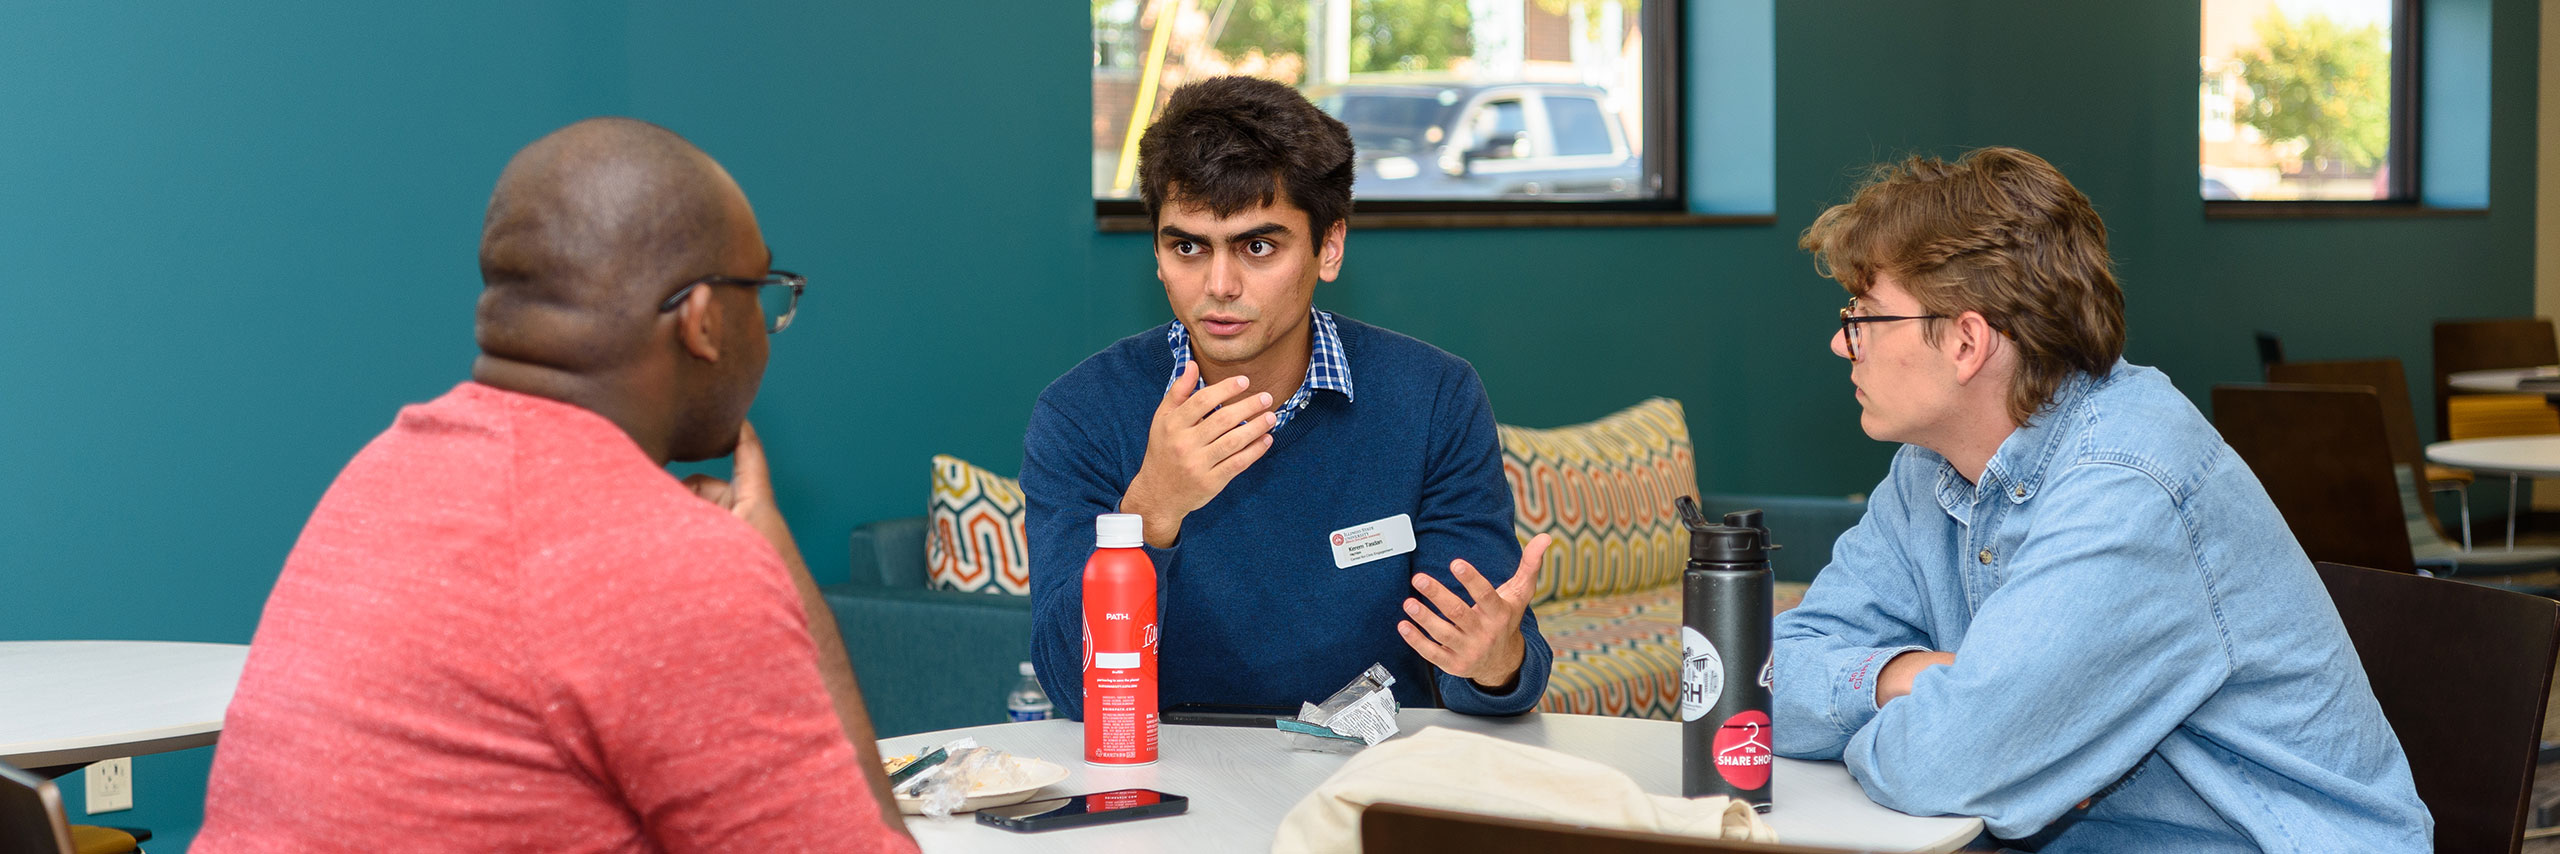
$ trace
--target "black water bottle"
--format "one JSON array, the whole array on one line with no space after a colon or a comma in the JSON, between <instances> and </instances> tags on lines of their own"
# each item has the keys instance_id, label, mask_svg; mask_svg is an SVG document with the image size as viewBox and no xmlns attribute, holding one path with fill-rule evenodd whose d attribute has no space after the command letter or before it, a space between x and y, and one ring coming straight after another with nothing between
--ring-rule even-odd
<instances>
[{"instance_id":1,"label":"black water bottle","mask_svg":"<svg viewBox=\"0 0 2560 854\"><path fill-rule=\"evenodd\" d=\"M1767 812L1771 803L1772 740L1770 734L1773 577L1767 554L1771 546L1758 509L1726 514L1722 525L1708 521L1692 497L1682 496L1674 503L1690 536L1690 554L1683 577L1684 594L1682 688L1683 796L1725 795Z\"/></svg>"}]
</instances>

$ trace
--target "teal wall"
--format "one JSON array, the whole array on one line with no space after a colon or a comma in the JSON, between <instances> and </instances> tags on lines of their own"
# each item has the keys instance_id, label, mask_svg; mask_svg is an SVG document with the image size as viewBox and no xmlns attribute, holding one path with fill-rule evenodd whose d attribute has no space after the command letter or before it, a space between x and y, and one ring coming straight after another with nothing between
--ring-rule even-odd
<instances>
[{"instance_id":1,"label":"teal wall","mask_svg":"<svg viewBox=\"0 0 2560 854\"><path fill-rule=\"evenodd\" d=\"M822 580L842 577L841 537L862 520L921 512L928 455L951 452L1009 472L1033 395L1087 352L1166 316L1142 236L1094 234L1087 200L1085 8L1072 3L906 4L628 2L375 4L242 0L217 5L13 2L0 29L0 255L10 273L0 316L0 430L9 447L0 497L0 639L111 637L244 641L302 520L341 464L407 403L432 397L467 375L478 216L508 153L543 132L589 114L636 114L683 132L725 163L750 193L782 265L813 278L800 321L780 339L755 417L773 449L781 498ZM2424 376L2429 318L2530 311L2534 3L2494 0L2489 214L2464 218L2207 223L2194 194L2195 4L1963 0L1933 4L1788 0L1777 5L1775 227L1354 232L1346 276L1319 293L1319 304L1428 339L1476 363L1505 422L1544 426L1583 420L1657 393L1686 401L1707 489L1841 494L1869 488L1889 451L1859 435L1842 365L1825 350L1840 295L1793 247L1794 236L1873 159L2011 143L2050 157L2094 199L2110 223L2129 302L2132 359L2163 367L2192 394L2255 375L2250 330L2277 329L2297 359L2396 354ZM195 822L208 750L141 759L138 811L113 817L184 837Z\"/></svg>"}]
</instances>

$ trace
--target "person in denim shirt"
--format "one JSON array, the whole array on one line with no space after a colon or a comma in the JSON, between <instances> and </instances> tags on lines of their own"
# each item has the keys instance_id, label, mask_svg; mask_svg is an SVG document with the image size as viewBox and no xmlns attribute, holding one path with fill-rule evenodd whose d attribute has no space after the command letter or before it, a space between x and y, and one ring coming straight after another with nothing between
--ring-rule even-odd
<instances>
[{"instance_id":1,"label":"person in denim shirt","mask_svg":"<svg viewBox=\"0 0 2560 854\"><path fill-rule=\"evenodd\" d=\"M1985 148L1951 163L1919 157L1883 169L1848 202L1823 213L1800 241L1854 297L1830 346L1847 360L1867 435L1902 444L1860 524L1843 535L1801 604L1775 621L1775 751L1789 757L1842 760L1875 802L1912 814L1976 815L2009 846L2040 851L2430 851L2433 819L2416 796L2406 758L2317 573L2255 477L2162 372L2123 361L2123 296L2109 268L2104 227L2086 199L2049 163L2017 149Z\"/></svg>"}]
</instances>

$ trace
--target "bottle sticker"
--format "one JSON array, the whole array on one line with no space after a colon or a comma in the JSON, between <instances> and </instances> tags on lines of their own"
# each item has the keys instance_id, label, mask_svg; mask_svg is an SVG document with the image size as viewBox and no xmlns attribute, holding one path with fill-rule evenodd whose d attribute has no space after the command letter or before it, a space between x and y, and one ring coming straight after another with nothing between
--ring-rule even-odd
<instances>
[{"instance_id":1,"label":"bottle sticker","mask_svg":"<svg viewBox=\"0 0 2560 854\"><path fill-rule=\"evenodd\" d=\"M1758 790L1768 784L1772 757L1767 716L1756 710L1748 710L1729 718L1720 727L1714 742L1714 762L1719 775L1729 784L1745 791Z\"/></svg>"},{"instance_id":2,"label":"bottle sticker","mask_svg":"<svg viewBox=\"0 0 2560 854\"><path fill-rule=\"evenodd\" d=\"M1764 663L1757 680L1760 688L1767 689L1772 687L1772 669L1773 659L1764 657Z\"/></svg>"},{"instance_id":3,"label":"bottle sticker","mask_svg":"<svg viewBox=\"0 0 2560 854\"><path fill-rule=\"evenodd\" d=\"M1721 657L1713 644L1694 628L1683 626L1681 635L1683 648L1681 713L1683 721L1694 721L1706 715L1721 699L1725 670Z\"/></svg>"}]
</instances>

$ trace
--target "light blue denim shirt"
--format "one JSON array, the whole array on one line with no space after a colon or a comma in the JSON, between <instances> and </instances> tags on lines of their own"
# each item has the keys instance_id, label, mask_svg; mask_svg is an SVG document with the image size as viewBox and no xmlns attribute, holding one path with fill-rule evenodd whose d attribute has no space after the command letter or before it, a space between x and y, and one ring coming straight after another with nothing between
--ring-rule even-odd
<instances>
[{"instance_id":1,"label":"light blue denim shirt","mask_svg":"<svg viewBox=\"0 0 2560 854\"><path fill-rule=\"evenodd\" d=\"M1774 745L1781 756L1843 760L1873 801L1911 814L1982 816L1993 835L2041 851L2429 852L2433 820L2416 795L2406 760L2320 579L2254 475L2161 372L2119 361L2106 378L2077 375L1994 453L1977 486L1937 454L1912 445L1900 449L1861 522L1841 537L1803 602L1775 621ZM1910 694L1877 709L1874 678L1898 651L1950 650L1957 663L1920 672Z\"/></svg>"}]
</instances>

